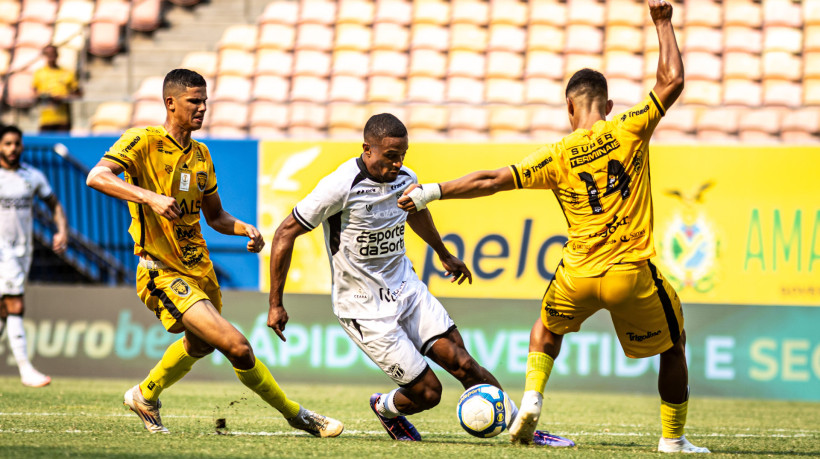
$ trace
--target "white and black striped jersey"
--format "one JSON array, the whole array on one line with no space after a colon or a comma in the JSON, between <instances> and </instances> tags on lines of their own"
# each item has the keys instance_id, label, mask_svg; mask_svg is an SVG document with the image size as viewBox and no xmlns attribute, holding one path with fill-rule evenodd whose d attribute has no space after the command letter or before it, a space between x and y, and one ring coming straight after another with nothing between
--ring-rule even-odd
<instances>
[{"instance_id":1,"label":"white and black striped jersey","mask_svg":"<svg viewBox=\"0 0 820 459\"><path fill-rule=\"evenodd\" d=\"M44 200L49 198L52 194L52 190L46 178L40 171L22 162L16 170L7 169L0 167L0 250L9 256L20 257L31 254L33 249L32 234L32 216L33 202L35 195Z\"/></svg>"},{"instance_id":2,"label":"white and black striped jersey","mask_svg":"<svg viewBox=\"0 0 820 459\"><path fill-rule=\"evenodd\" d=\"M416 174L403 166L393 182L382 182L368 172L361 157L350 159L320 181L314 190L293 208L293 216L307 231L323 224L326 247L330 259L332 275L332 297L334 314L341 318L373 318L388 317L397 313L397 301L408 282L420 282L405 254L405 224L408 214L397 206L397 200L410 185L418 182Z\"/></svg>"}]
</instances>

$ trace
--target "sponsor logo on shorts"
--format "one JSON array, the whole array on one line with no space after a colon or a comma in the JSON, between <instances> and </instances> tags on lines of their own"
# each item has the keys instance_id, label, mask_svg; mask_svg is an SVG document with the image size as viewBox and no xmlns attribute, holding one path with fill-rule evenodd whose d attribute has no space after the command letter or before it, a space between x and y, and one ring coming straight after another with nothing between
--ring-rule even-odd
<instances>
[{"instance_id":1,"label":"sponsor logo on shorts","mask_svg":"<svg viewBox=\"0 0 820 459\"><path fill-rule=\"evenodd\" d=\"M557 310L551 307L551 305L546 305L545 308L546 313L551 317L558 317L563 318L569 320L574 320L574 316L572 315L567 314Z\"/></svg>"},{"instance_id":2,"label":"sponsor logo on shorts","mask_svg":"<svg viewBox=\"0 0 820 459\"><path fill-rule=\"evenodd\" d=\"M392 365L386 370L386 373L390 376L395 379L400 379L404 377L405 372L398 363L396 363Z\"/></svg>"},{"instance_id":3,"label":"sponsor logo on shorts","mask_svg":"<svg viewBox=\"0 0 820 459\"><path fill-rule=\"evenodd\" d=\"M201 171L196 173L196 181L199 191L204 191L206 186L207 178L208 176L206 172Z\"/></svg>"},{"instance_id":4,"label":"sponsor logo on shorts","mask_svg":"<svg viewBox=\"0 0 820 459\"><path fill-rule=\"evenodd\" d=\"M170 287L178 296L183 297L187 297L191 291L190 287L186 281L180 278L177 278L171 283Z\"/></svg>"},{"instance_id":5,"label":"sponsor logo on shorts","mask_svg":"<svg viewBox=\"0 0 820 459\"><path fill-rule=\"evenodd\" d=\"M630 332L626 333L630 341L641 342L647 339L657 336L661 335L661 330L656 331L650 331L645 334L641 335Z\"/></svg>"}]
</instances>

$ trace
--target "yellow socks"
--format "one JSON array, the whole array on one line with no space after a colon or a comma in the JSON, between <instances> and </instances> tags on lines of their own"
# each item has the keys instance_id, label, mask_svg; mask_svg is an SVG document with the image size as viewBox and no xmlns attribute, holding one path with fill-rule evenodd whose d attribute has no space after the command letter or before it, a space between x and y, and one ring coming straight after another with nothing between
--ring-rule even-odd
<instances>
[{"instance_id":1,"label":"yellow socks","mask_svg":"<svg viewBox=\"0 0 820 459\"><path fill-rule=\"evenodd\" d=\"M684 426L686 421L688 406L688 400L680 404L673 404L661 400L661 408L660 406L662 429L662 436L666 438L680 438L684 433Z\"/></svg>"},{"instance_id":2,"label":"yellow socks","mask_svg":"<svg viewBox=\"0 0 820 459\"><path fill-rule=\"evenodd\" d=\"M552 357L544 353L538 352L529 352L527 360L527 365L525 391L534 390L542 394L543 393L553 367L554 361Z\"/></svg>"},{"instance_id":3,"label":"yellow socks","mask_svg":"<svg viewBox=\"0 0 820 459\"><path fill-rule=\"evenodd\" d=\"M168 347L162 358L150 372L147 378L139 385L143 395L147 400L152 401L157 400L161 392L178 381L186 374L190 371L193 365L199 359L189 355L185 350L183 339L179 339Z\"/></svg>"},{"instance_id":4,"label":"yellow socks","mask_svg":"<svg viewBox=\"0 0 820 459\"><path fill-rule=\"evenodd\" d=\"M257 358L254 367L247 370L234 369L239 380L246 386L256 393L269 404L280 412L286 419L294 417L299 413L300 405L296 402L289 400L284 392L278 385L270 372L264 364Z\"/></svg>"}]
</instances>

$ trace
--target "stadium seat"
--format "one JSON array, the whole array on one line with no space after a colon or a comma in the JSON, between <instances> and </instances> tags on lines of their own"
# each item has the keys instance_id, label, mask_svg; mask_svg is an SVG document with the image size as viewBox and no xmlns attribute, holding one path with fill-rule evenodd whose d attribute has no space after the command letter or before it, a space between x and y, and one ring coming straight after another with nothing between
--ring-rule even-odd
<instances>
[{"instance_id":1,"label":"stadium seat","mask_svg":"<svg viewBox=\"0 0 820 459\"><path fill-rule=\"evenodd\" d=\"M337 24L335 31L335 41L334 50L341 50L368 51L371 47L372 37L372 29L368 26L357 24Z\"/></svg>"},{"instance_id":2,"label":"stadium seat","mask_svg":"<svg viewBox=\"0 0 820 459\"><path fill-rule=\"evenodd\" d=\"M381 102L376 102L366 105L366 115L368 118L373 115L383 113L390 113L397 117L398 119L403 120L407 119L407 107L389 103Z\"/></svg>"},{"instance_id":3,"label":"stadium seat","mask_svg":"<svg viewBox=\"0 0 820 459\"><path fill-rule=\"evenodd\" d=\"M0 24L15 24L18 22L21 10L21 3L17 1L2 1L0 4Z\"/></svg>"},{"instance_id":4,"label":"stadium seat","mask_svg":"<svg viewBox=\"0 0 820 459\"><path fill-rule=\"evenodd\" d=\"M780 118L781 115L779 111L770 109L758 109L760 110L745 111L741 112L739 118L739 138L742 142L759 144L761 143L774 144L779 142Z\"/></svg>"},{"instance_id":5,"label":"stadium seat","mask_svg":"<svg viewBox=\"0 0 820 459\"><path fill-rule=\"evenodd\" d=\"M811 106L815 106L820 105L820 79L816 78L806 78L803 83L803 91L804 105Z\"/></svg>"},{"instance_id":6,"label":"stadium seat","mask_svg":"<svg viewBox=\"0 0 820 459\"><path fill-rule=\"evenodd\" d=\"M730 26L732 27L725 27L723 32L724 42L724 50L727 52L735 51L759 54L762 50L762 31L745 27Z\"/></svg>"},{"instance_id":7,"label":"stadium seat","mask_svg":"<svg viewBox=\"0 0 820 459\"><path fill-rule=\"evenodd\" d=\"M804 78L820 78L820 52L804 52L803 57L803 74Z\"/></svg>"},{"instance_id":8,"label":"stadium seat","mask_svg":"<svg viewBox=\"0 0 820 459\"><path fill-rule=\"evenodd\" d=\"M427 76L440 78L446 74L447 62L447 58L445 54L434 50L424 49L414 49L410 54L410 65L408 73L409 76Z\"/></svg>"},{"instance_id":9,"label":"stadium seat","mask_svg":"<svg viewBox=\"0 0 820 459\"><path fill-rule=\"evenodd\" d=\"M251 51L255 49L257 45L257 36L259 32L259 28L255 25L232 25L225 29L217 45L218 49L222 50L226 48L235 49L246 51Z\"/></svg>"},{"instance_id":10,"label":"stadium seat","mask_svg":"<svg viewBox=\"0 0 820 459\"><path fill-rule=\"evenodd\" d=\"M215 52L201 51L194 51L186 54L183 58L181 67L195 71L204 77L209 78L215 78L217 71L217 65L218 57Z\"/></svg>"},{"instance_id":11,"label":"stadium seat","mask_svg":"<svg viewBox=\"0 0 820 459\"><path fill-rule=\"evenodd\" d=\"M88 0L69 0L61 2L56 17L56 22L72 22L85 25L90 23L94 12L95 2Z\"/></svg>"},{"instance_id":12,"label":"stadium seat","mask_svg":"<svg viewBox=\"0 0 820 459\"><path fill-rule=\"evenodd\" d=\"M372 24L375 12L375 7L372 1L362 0L341 0L338 5L336 21L337 25L342 24L354 24L367 25Z\"/></svg>"},{"instance_id":13,"label":"stadium seat","mask_svg":"<svg viewBox=\"0 0 820 459\"><path fill-rule=\"evenodd\" d=\"M535 25L547 25L559 27L565 26L567 22L567 11L566 4L550 0L531 0L527 2L529 6L529 22L530 26Z\"/></svg>"},{"instance_id":14,"label":"stadium seat","mask_svg":"<svg viewBox=\"0 0 820 459\"><path fill-rule=\"evenodd\" d=\"M605 20L607 27L612 26L629 26L633 28L642 28L647 14L647 8L644 2L639 2L632 0L608 0L606 4Z\"/></svg>"},{"instance_id":15,"label":"stadium seat","mask_svg":"<svg viewBox=\"0 0 820 459\"><path fill-rule=\"evenodd\" d=\"M538 104L559 105L565 103L564 90L563 83L559 80L544 78L528 77L525 81L525 103L530 104Z\"/></svg>"},{"instance_id":16,"label":"stadium seat","mask_svg":"<svg viewBox=\"0 0 820 459\"><path fill-rule=\"evenodd\" d=\"M378 0L376 6L375 23L392 23L406 26L409 24L413 13L413 7L410 2L403 0Z\"/></svg>"},{"instance_id":17,"label":"stadium seat","mask_svg":"<svg viewBox=\"0 0 820 459\"><path fill-rule=\"evenodd\" d=\"M302 101L319 103L323 103L327 101L329 87L329 83L327 79L322 77L305 75L303 76L293 76L291 84L291 100L298 101Z\"/></svg>"},{"instance_id":18,"label":"stadium seat","mask_svg":"<svg viewBox=\"0 0 820 459\"><path fill-rule=\"evenodd\" d=\"M608 25L605 30L604 50L609 51L625 51L635 53L639 53L643 51L644 47L643 40L644 32L642 27L636 27L625 25Z\"/></svg>"},{"instance_id":19,"label":"stadium seat","mask_svg":"<svg viewBox=\"0 0 820 459\"><path fill-rule=\"evenodd\" d=\"M330 74L331 64L331 54L317 50L305 50L299 49L294 54L294 58L293 75L304 75L321 77L325 77Z\"/></svg>"},{"instance_id":20,"label":"stadium seat","mask_svg":"<svg viewBox=\"0 0 820 459\"><path fill-rule=\"evenodd\" d=\"M295 1L273 1L268 4L259 18L259 22L261 25L270 24L286 24L293 25L298 21L299 15L299 2Z\"/></svg>"},{"instance_id":21,"label":"stadium seat","mask_svg":"<svg viewBox=\"0 0 820 459\"><path fill-rule=\"evenodd\" d=\"M800 53L803 48L803 35L801 30L796 28L777 26L765 26L764 30L763 51L780 51L792 53Z\"/></svg>"},{"instance_id":22,"label":"stadium seat","mask_svg":"<svg viewBox=\"0 0 820 459\"><path fill-rule=\"evenodd\" d=\"M682 101L686 104L713 106L721 105L722 90L720 82L714 81L694 80L687 82L682 95Z\"/></svg>"},{"instance_id":23,"label":"stadium seat","mask_svg":"<svg viewBox=\"0 0 820 459\"><path fill-rule=\"evenodd\" d=\"M686 2L685 9L683 13L685 27L697 26L718 27L722 26L723 16L723 10L720 2L711 0L690 0ZM679 11L675 11L674 17ZM674 4L676 10L678 5Z\"/></svg>"},{"instance_id":24,"label":"stadium seat","mask_svg":"<svg viewBox=\"0 0 820 459\"><path fill-rule=\"evenodd\" d=\"M411 30L411 36L410 45L412 49L428 49L442 52L448 50L449 42L449 28L439 25L423 23L413 23Z\"/></svg>"},{"instance_id":25,"label":"stadium seat","mask_svg":"<svg viewBox=\"0 0 820 459\"><path fill-rule=\"evenodd\" d=\"M527 52L538 51L546 51L558 53L563 53L566 41L566 35L565 28L549 25L535 24L529 26L527 38Z\"/></svg>"},{"instance_id":26,"label":"stadium seat","mask_svg":"<svg viewBox=\"0 0 820 459\"><path fill-rule=\"evenodd\" d=\"M213 128L220 126L244 129L247 127L248 123L249 104L233 102L218 102L212 104L209 108L211 114L210 119L209 128L213 133Z\"/></svg>"},{"instance_id":27,"label":"stadium seat","mask_svg":"<svg viewBox=\"0 0 820 459\"><path fill-rule=\"evenodd\" d=\"M803 21L804 25L808 26L813 25L820 25L820 2L814 0L802 2L803 8Z\"/></svg>"},{"instance_id":28,"label":"stadium seat","mask_svg":"<svg viewBox=\"0 0 820 459\"><path fill-rule=\"evenodd\" d=\"M29 72L11 73L6 82L6 103L10 106L16 108L26 108L30 107L34 104L36 97L32 87L33 75Z\"/></svg>"},{"instance_id":29,"label":"stadium seat","mask_svg":"<svg viewBox=\"0 0 820 459\"><path fill-rule=\"evenodd\" d=\"M326 25L330 25L334 24L336 17L337 5L335 1L317 0L301 0L300 3L299 17L298 22L303 24L308 23Z\"/></svg>"},{"instance_id":30,"label":"stadium seat","mask_svg":"<svg viewBox=\"0 0 820 459\"><path fill-rule=\"evenodd\" d=\"M643 87L643 83L632 79L616 78L607 78L609 98L617 105L622 105L631 106L636 104L643 100L646 94Z\"/></svg>"},{"instance_id":31,"label":"stadium seat","mask_svg":"<svg viewBox=\"0 0 820 459\"><path fill-rule=\"evenodd\" d=\"M595 0L567 0L567 23L571 25L585 25L597 27L603 27L605 23L605 5Z\"/></svg>"},{"instance_id":32,"label":"stadium seat","mask_svg":"<svg viewBox=\"0 0 820 459\"><path fill-rule=\"evenodd\" d=\"M490 24L489 31L488 50L493 50L515 52L520 53L526 51L527 39L527 32L525 28L506 24Z\"/></svg>"},{"instance_id":33,"label":"stadium seat","mask_svg":"<svg viewBox=\"0 0 820 459\"><path fill-rule=\"evenodd\" d=\"M788 80L793 81L798 81L802 79L802 59L794 54L783 52L764 52L762 56L763 72L764 78L771 78Z\"/></svg>"},{"instance_id":34,"label":"stadium seat","mask_svg":"<svg viewBox=\"0 0 820 459\"><path fill-rule=\"evenodd\" d=\"M406 76L408 72L409 57L406 52L383 50L375 50L370 53L370 62L369 75L375 75L397 77L401 78Z\"/></svg>"},{"instance_id":35,"label":"stadium seat","mask_svg":"<svg viewBox=\"0 0 820 459\"><path fill-rule=\"evenodd\" d=\"M267 126L257 126L251 125L249 131L249 135L250 137L262 140L277 140L286 139L288 135L285 130L271 127Z\"/></svg>"},{"instance_id":36,"label":"stadium seat","mask_svg":"<svg viewBox=\"0 0 820 459\"><path fill-rule=\"evenodd\" d=\"M805 27L804 31L804 35L803 52L820 51L820 25L811 25Z\"/></svg>"},{"instance_id":37,"label":"stadium seat","mask_svg":"<svg viewBox=\"0 0 820 459\"><path fill-rule=\"evenodd\" d=\"M296 42L295 47L300 50L303 49L325 51L330 51L333 46L333 39L334 31L332 27L323 24L303 23L298 26L296 34Z\"/></svg>"},{"instance_id":38,"label":"stadium seat","mask_svg":"<svg viewBox=\"0 0 820 459\"><path fill-rule=\"evenodd\" d=\"M142 100L135 103L130 125L132 127L141 127L155 125L161 125L166 120L166 111L164 105L153 100Z\"/></svg>"},{"instance_id":39,"label":"stadium seat","mask_svg":"<svg viewBox=\"0 0 820 459\"><path fill-rule=\"evenodd\" d=\"M288 104L277 103L269 101L258 100L250 103L249 108L248 121L251 128L263 126L280 129L284 129L288 126L289 120L289 115Z\"/></svg>"},{"instance_id":40,"label":"stadium seat","mask_svg":"<svg viewBox=\"0 0 820 459\"><path fill-rule=\"evenodd\" d=\"M790 0L763 0L763 19L764 25L775 25L793 28L799 28L803 26L802 15L802 11L800 5Z\"/></svg>"},{"instance_id":41,"label":"stadium seat","mask_svg":"<svg viewBox=\"0 0 820 459\"><path fill-rule=\"evenodd\" d=\"M424 105L412 105L409 107L408 120L408 127L411 129L427 129L436 131L440 131L446 129L448 121L448 111L445 107L434 105L422 104Z\"/></svg>"},{"instance_id":42,"label":"stadium seat","mask_svg":"<svg viewBox=\"0 0 820 459\"><path fill-rule=\"evenodd\" d=\"M752 80L759 80L762 76L762 68L760 55L756 54L741 52L728 52L724 54L723 63L723 78L744 78Z\"/></svg>"},{"instance_id":43,"label":"stadium seat","mask_svg":"<svg viewBox=\"0 0 820 459\"><path fill-rule=\"evenodd\" d=\"M127 23L129 18L131 7L130 2L124 1L98 1L96 9L92 18L92 23L99 22L107 22L119 25L123 25Z\"/></svg>"},{"instance_id":44,"label":"stadium seat","mask_svg":"<svg viewBox=\"0 0 820 459\"><path fill-rule=\"evenodd\" d=\"M235 102L248 102L251 98L252 80L249 78L231 75L222 75L218 77L211 99L214 102L228 101Z\"/></svg>"},{"instance_id":45,"label":"stadium seat","mask_svg":"<svg viewBox=\"0 0 820 459\"><path fill-rule=\"evenodd\" d=\"M698 26L691 26L686 28L685 37L681 49L686 52L699 51L720 54L723 50L723 44L722 29Z\"/></svg>"},{"instance_id":46,"label":"stadium seat","mask_svg":"<svg viewBox=\"0 0 820 459\"><path fill-rule=\"evenodd\" d=\"M268 23L260 25L259 35L257 45L259 49L268 48L286 50L293 49L295 43L296 29L289 24ZM285 3L283 2L273 2L276 3Z\"/></svg>"},{"instance_id":47,"label":"stadium seat","mask_svg":"<svg viewBox=\"0 0 820 459\"><path fill-rule=\"evenodd\" d=\"M603 50L603 31L597 27L585 25L568 25L566 35L565 51L572 53L601 54Z\"/></svg>"},{"instance_id":48,"label":"stadium seat","mask_svg":"<svg viewBox=\"0 0 820 459\"><path fill-rule=\"evenodd\" d=\"M722 76L722 68L723 64L722 60L719 56L706 52L685 52L683 57L687 80L692 79L696 79L716 81L720 80Z\"/></svg>"},{"instance_id":49,"label":"stadium seat","mask_svg":"<svg viewBox=\"0 0 820 459\"><path fill-rule=\"evenodd\" d=\"M445 86L444 81L438 78L426 76L414 76L408 78L407 91L407 102L417 102L432 103L436 104L444 102Z\"/></svg>"},{"instance_id":50,"label":"stadium seat","mask_svg":"<svg viewBox=\"0 0 820 459\"><path fill-rule=\"evenodd\" d=\"M14 48L10 69L11 72L31 72L45 65L45 59L40 48L38 48L21 46Z\"/></svg>"},{"instance_id":51,"label":"stadium seat","mask_svg":"<svg viewBox=\"0 0 820 459\"><path fill-rule=\"evenodd\" d=\"M249 77L254 74L256 55L252 52L237 49L227 48L219 51L218 58L218 65L217 72L219 76L228 75L232 75L245 77Z\"/></svg>"},{"instance_id":52,"label":"stadium seat","mask_svg":"<svg viewBox=\"0 0 820 459\"><path fill-rule=\"evenodd\" d=\"M361 77L365 77L369 75L368 70L370 66L370 55L364 52L347 50L337 50L333 53L332 60L332 75L343 75Z\"/></svg>"},{"instance_id":53,"label":"stadium seat","mask_svg":"<svg viewBox=\"0 0 820 459\"><path fill-rule=\"evenodd\" d=\"M318 130L322 130L326 128L327 124L327 106L324 104L319 104L300 102L302 103L294 103L290 104L290 116L289 127L303 127ZM306 129L305 133L311 133L314 135L322 135L322 132L313 132ZM295 131L290 131L292 136Z\"/></svg>"},{"instance_id":54,"label":"stadium seat","mask_svg":"<svg viewBox=\"0 0 820 459\"><path fill-rule=\"evenodd\" d=\"M60 48L57 60L57 65L62 68L75 72L78 70L79 60L79 53L81 52L68 48Z\"/></svg>"},{"instance_id":55,"label":"stadium seat","mask_svg":"<svg viewBox=\"0 0 820 459\"><path fill-rule=\"evenodd\" d=\"M4 24L0 24L0 49L10 49L14 47L16 32L16 27L13 25Z\"/></svg>"},{"instance_id":56,"label":"stadium seat","mask_svg":"<svg viewBox=\"0 0 820 459\"><path fill-rule=\"evenodd\" d=\"M159 27L161 19L161 0L142 0L132 4L131 13L130 28L137 31L144 32L151 32L155 30Z\"/></svg>"},{"instance_id":57,"label":"stadium seat","mask_svg":"<svg viewBox=\"0 0 820 459\"><path fill-rule=\"evenodd\" d=\"M508 0L506 1L494 1L490 2L490 15L489 20L490 24L507 24L520 27L526 25L528 21L529 9L527 3L516 0Z\"/></svg>"},{"instance_id":58,"label":"stadium seat","mask_svg":"<svg viewBox=\"0 0 820 459\"><path fill-rule=\"evenodd\" d=\"M240 128L232 126L216 125L208 126L208 137L223 139L243 139L248 137L248 131L244 128Z\"/></svg>"},{"instance_id":59,"label":"stadium seat","mask_svg":"<svg viewBox=\"0 0 820 459\"><path fill-rule=\"evenodd\" d=\"M90 118L91 130L94 133L119 133L128 128L131 118L133 107L130 102L102 102L96 109L94 115Z\"/></svg>"},{"instance_id":60,"label":"stadium seat","mask_svg":"<svg viewBox=\"0 0 820 459\"><path fill-rule=\"evenodd\" d=\"M279 50L265 49L259 49L257 52L255 74L260 75L268 75L291 76L293 68L293 53Z\"/></svg>"},{"instance_id":61,"label":"stadium seat","mask_svg":"<svg viewBox=\"0 0 820 459\"><path fill-rule=\"evenodd\" d=\"M484 84L482 80L462 77L452 77L447 79L446 98L448 102L459 102L477 105L483 103L484 93Z\"/></svg>"},{"instance_id":62,"label":"stadium seat","mask_svg":"<svg viewBox=\"0 0 820 459\"><path fill-rule=\"evenodd\" d=\"M604 56L604 68L603 72L608 78L612 77L630 79L638 81L642 80L644 76L644 59L642 54L636 54L624 51L607 51Z\"/></svg>"},{"instance_id":63,"label":"stadium seat","mask_svg":"<svg viewBox=\"0 0 820 459\"><path fill-rule=\"evenodd\" d=\"M0 74L5 75L7 74L10 66L11 60L11 54L8 50L0 49Z\"/></svg>"},{"instance_id":64,"label":"stadium seat","mask_svg":"<svg viewBox=\"0 0 820 459\"><path fill-rule=\"evenodd\" d=\"M486 50L488 38L487 29L473 24L453 24L450 28L450 51L466 51L483 52ZM475 3L471 1L467 3Z\"/></svg>"},{"instance_id":65,"label":"stadium seat","mask_svg":"<svg viewBox=\"0 0 820 459\"><path fill-rule=\"evenodd\" d=\"M484 77L487 65L485 54L476 52L456 50L452 50L449 54L449 61L447 71L447 76L460 76L480 79Z\"/></svg>"},{"instance_id":66,"label":"stadium seat","mask_svg":"<svg viewBox=\"0 0 820 459\"><path fill-rule=\"evenodd\" d=\"M422 128L409 128L408 131L410 139L411 137L414 141L435 142L442 142L448 139L448 135L446 132L434 129Z\"/></svg>"},{"instance_id":67,"label":"stadium seat","mask_svg":"<svg viewBox=\"0 0 820 459\"><path fill-rule=\"evenodd\" d=\"M489 6L487 2L476 0L464 0L460 1L455 1L451 3L451 24L456 25L463 24L477 26L487 26L489 19Z\"/></svg>"},{"instance_id":68,"label":"stadium seat","mask_svg":"<svg viewBox=\"0 0 820 459\"><path fill-rule=\"evenodd\" d=\"M739 140L737 136L738 126L739 110L730 108L717 108L703 111L697 119L696 124L697 128L696 137L698 141L708 143L735 143Z\"/></svg>"},{"instance_id":69,"label":"stadium seat","mask_svg":"<svg viewBox=\"0 0 820 459\"><path fill-rule=\"evenodd\" d=\"M762 9L760 4L750 0L728 0L724 2L723 9L724 26L739 26L757 28L762 25Z\"/></svg>"},{"instance_id":70,"label":"stadium seat","mask_svg":"<svg viewBox=\"0 0 820 459\"><path fill-rule=\"evenodd\" d=\"M383 76L372 76L369 78L368 93L368 101L373 102L379 102L398 103L405 101L406 91L406 84L405 80L399 78Z\"/></svg>"},{"instance_id":71,"label":"stadium seat","mask_svg":"<svg viewBox=\"0 0 820 459\"><path fill-rule=\"evenodd\" d=\"M803 108L801 109L787 112L783 117L781 127L781 138L784 142L793 143L817 143L820 139L820 109L816 108Z\"/></svg>"},{"instance_id":72,"label":"stadium seat","mask_svg":"<svg viewBox=\"0 0 820 459\"><path fill-rule=\"evenodd\" d=\"M763 104L767 106L783 106L792 108L796 108L802 106L802 84L798 82L773 79L775 80L764 80L763 85Z\"/></svg>"},{"instance_id":73,"label":"stadium seat","mask_svg":"<svg viewBox=\"0 0 820 459\"><path fill-rule=\"evenodd\" d=\"M340 103L333 103L329 105L328 122L328 130L331 137L336 138L361 138L362 127L366 124L367 118L367 107L358 104Z\"/></svg>"},{"instance_id":74,"label":"stadium seat","mask_svg":"<svg viewBox=\"0 0 820 459\"><path fill-rule=\"evenodd\" d=\"M726 78L723 82L723 104L731 106L736 105L740 106L755 107L762 105L762 88L761 84L744 77L738 78Z\"/></svg>"},{"instance_id":75,"label":"stadium seat","mask_svg":"<svg viewBox=\"0 0 820 459\"><path fill-rule=\"evenodd\" d=\"M484 100L489 103L494 103L512 105L519 105L524 103L525 99L525 86L523 81L519 79L499 78L487 78L485 82L485 93Z\"/></svg>"},{"instance_id":76,"label":"stadium seat","mask_svg":"<svg viewBox=\"0 0 820 459\"><path fill-rule=\"evenodd\" d=\"M666 142L683 141L691 141L695 139L694 135L696 124L697 110L693 108L684 105L679 107L677 105L673 110L669 110L656 128L654 139Z\"/></svg>"},{"instance_id":77,"label":"stadium seat","mask_svg":"<svg viewBox=\"0 0 820 459\"><path fill-rule=\"evenodd\" d=\"M344 75L335 75L330 79L329 96L328 100L336 102L364 102L366 98L367 86L366 80L360 77Z\"/></svg>"},{"instance_id":78,"label":"stadium seat","mask_svg":"<svg viewBox=\"0 0 820 459\"><path fill-rule=\"evenodd\" d=\"M412 22L414 26L417 24L425 24L444 25L449 23L450 15L450 3L437 0L427 0L425 1L414 1L412 11L413 11Z\"/></svg>"},{"instance_id":79,"label":"stadium seat","mask_svg":"<svg viewBox=\"0 0 820 459\"><path fill-rule=\"evenodd\" d=\"M22 22L28 21L35 22L39 22L45 24L53 24L56 19L58 5L58 1L38 0L28 0L23 2L22 9L19 16L19 21Z\"/></svg>"},{"instance_id":80,"label":"stadium seat","mask_svg":"<svg viewBox=\"0 0 820 459\"><path fill-rule=\"evenodd\" d=\"M487 108L483 106L461 105L451 105L448 117L448 128L450 131L457 130L463 130L469 132L474 132L487 131L489 124L489 113Z\"/></svg>"},{"instance_id":81,"label":"stadium seat","mask_svg":"<svg viewBox=\"0 0 820 459\"><path fill-rule=\"evenodd\" d=\"M488 78L494 77L518 79L522 78L524 69L524 56L519 53L513 53L501 51L492 51L487 53L486 74Z\"/></svg>"},{"instance_id":82,"label":"stadium seat","mask_svg":"<svg viewBox=\"0 0 820 459\"><path fill-rule=\"evenodd\" d=\"M571 77L576 72L584 68L599 70L603 67L603 59L601 55L597 54L575 54L570 53L566 54L565 69L565 78Z\"/></svg>"},{"instance_id":83,"label":"stadium seat","mask_svg":"<svg viewBox=\"0 0 820 459\"><path fill-rule=\"evenodd\" d=\"M526 53L526 63L525 74L529 77L541 77L559 80L564 77L564 55L561 53L531 50Z\"/></svg>"},{"instance_id":84,"label":"stadium seat","mask_svg":"<svg viewBox=\"0 0 820 459\"><path fill-rule=\"evenodd\" d=\"M189 7L194 6L201 2L203 0L169 0L172 4L183 7Z\"/></svg>"},{"instance_id":85,"label":"stadium seat","mask_svg":"<svg viewBox=\"0 0 820 459\"><path fill-rule=\"evenodd\" d=\"M523 141L530 140L528 133L530 125L530 114L528 110L522 107L500 106L490 107L489 120L489 128L490 138L494 140L513 141Z\"/></svg>"},{"instance_id":86,"label":"stadium seat","mask_svg":"<svg viewBox=\"0 0 820 459\"><path fill-rule=\"evenodd\" d=\"M120 42L121 26L112 22L98 21L92 23L90 27L88 51L89 53L98 57L111 57L120 51Z\"/></svg>"},{"instance_id":87,"label":"stadium seat","mask_svg":"<svg viewBox=\"0 0 820 459\"><path fill-rule=\"evenodd\" d=\"M54 32L51 44L61 49L71 49L77 51L81 50L85 53L86 39L86 33L85 31L86 25L80 23L67 21L68 22L59 22L55 24Z\"/></svg>"},{"instance_id":88,"label":"stadium seat","mask_svg":"<svg viewBox=\"0 0 820 459\"><path fill-rule=\"evenodd\" d=\"M373 27L373 38L372 47L376 50L381 50L404 51L408 49L410 41L410 34L408 29L400 24L390 23L376 23Z\"/></svg>"},{"instance_id":89,"label":"stadium seat","mask_svg":"<svg viewBox=\"0 0 820 459\"><path fill-rule=\"evenodd\" d=\"M290 96L290 82L288 78L275 75L257 75L254 79L252 94L251 96L253 100L269 101L274 102L283 102L288 100Z\"/></svg>"},{"instance_id":90,"label":"stadium seat","mask_svg":"<svg viewBox=\"0 0 820 459\"><path fill-rule=\"evenodd\" d=\"M137 90L133 96L133 100L138 101L149 100L158 102L162 105L162 91L164 78L159 76L151 76L153 77L148 77L142 80Z\"/></svg>"}]
</instances>

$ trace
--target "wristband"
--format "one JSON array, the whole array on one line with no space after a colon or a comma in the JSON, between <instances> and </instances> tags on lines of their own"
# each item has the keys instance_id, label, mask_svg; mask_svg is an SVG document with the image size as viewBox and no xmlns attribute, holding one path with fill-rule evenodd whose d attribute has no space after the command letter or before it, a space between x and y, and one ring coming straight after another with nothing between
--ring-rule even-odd
<instances>
[{"instance_id":1,"label":"wristband","mask_svg":"<svg viewBox=\"0 0 820 459\"><path fill-rule=\"evenodd\" d=\"M428 184L420 185L408 194L415 206L417 211L424 210L428 203L437 200L441 198L441 186L437 183L430 183Z\"/></svg>"}]
</instances>

